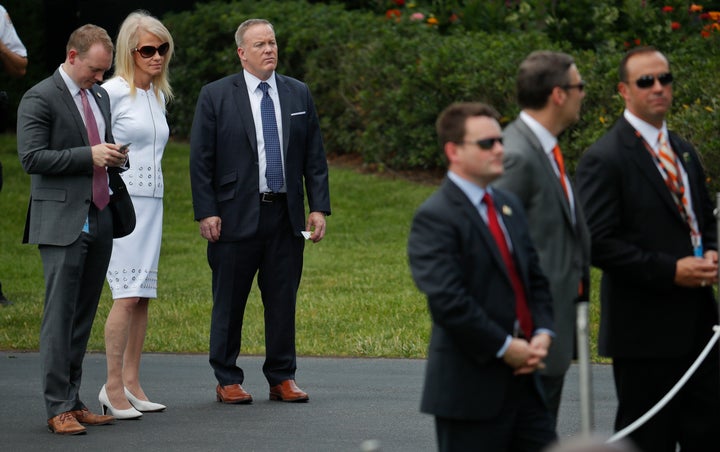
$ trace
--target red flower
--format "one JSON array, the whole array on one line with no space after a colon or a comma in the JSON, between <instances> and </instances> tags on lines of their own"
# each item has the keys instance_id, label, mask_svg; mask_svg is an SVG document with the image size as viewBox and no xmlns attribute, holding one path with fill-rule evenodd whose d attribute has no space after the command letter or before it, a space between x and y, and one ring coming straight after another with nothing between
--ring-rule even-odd
<instances>
[{"instance_id":1,"label":"red flower","mask_svg":"<svg viewBox=\"0 0 720 452\"><path fill-rule=\"evenodd\" d=\"M701 20L706 20L710 19L710 14L708 13L703 13L699 16Z\"/></svg>"},{"instance_id":2,"label":"red flower","mask_svg":"<svg viewBox=\"0 0 720 452\"><path fill-rule=\"evenodd\" d=\"M679 22L673 21L671 24L671 29L673 30L677 30L681 28L681 24Z\"/></svg>"},{"instance_id":3,"label":"red flower","mask_svg":"<svg viewBox=\"0 0 720 452\"><path fill-rule=\"evenodd\" d=\"M398 19L402 17L402 12L398 9L390 9L386 11L386 18L389 19L398 18Z\"/></svg>"},{"instance_id":4,"label":"red flower","mask_svg":"<svg viewBox=\"0 0 720 452\"><path fill-rule=\"evenodd\" d=\"M396 5L401 7L405 5L405 0L394 0L394 2Z\"/></svg>"},{"instance_id":5,"label":"red flower","mask_svg":"<svg viewBox=\"0 0 720 452\"><path fill-rule=\"evenodd\" d=\"M672 12L675 9L671 6L664 6L662 9L663 12L666 13Z\"/></svg>"},{"instance_id":6,"label":"red flower","mask_svg":"<svg viewBox=\"0 0 720 452\"><path fill-rule=\"evenodd\" d=\"M641 43L641 39L637 38L634 40L635 44L639 46Z\"/></svg>"}]
</instances>

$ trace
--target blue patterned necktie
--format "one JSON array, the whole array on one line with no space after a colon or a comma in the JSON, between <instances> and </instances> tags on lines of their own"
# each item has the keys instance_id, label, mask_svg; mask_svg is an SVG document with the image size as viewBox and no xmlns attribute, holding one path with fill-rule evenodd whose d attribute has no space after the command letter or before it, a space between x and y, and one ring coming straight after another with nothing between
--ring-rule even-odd
<instances>
[{"instance_id":1,"label":"blue patterned necktie","mask_svg":"<svg viewBox=\"0 0 720 452\"><path fill-rule=\"evenodd\" d=\"M272 192L279 192L283 185L284 181L279 138L276 120L274 104L268 93L269 85L265 82L261 82L259 86L263 92L263 96L261 102L261 114L263 129L263 136L265 144L266 168L266 177L268 186Z\"/></svg>"}]
</instances>

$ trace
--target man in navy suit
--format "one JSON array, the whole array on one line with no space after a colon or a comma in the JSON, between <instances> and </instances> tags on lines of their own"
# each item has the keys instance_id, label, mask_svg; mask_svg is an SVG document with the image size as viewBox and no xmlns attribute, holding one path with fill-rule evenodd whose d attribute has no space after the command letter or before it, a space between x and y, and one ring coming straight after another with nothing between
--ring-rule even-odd
<instances>
[{"instance_id":1,"label":"man in navy suit","mask_svg":"<svg viewBox=\"0 0 720 452\"><path fill-rule=\"evenodd\" d=\"M553 337L552 304L548 282L540 270L538 256L532 244L522 204L513 194L488 185L503 173L503 146L497 111L480 102L450 105L438 118L437 127L440 143L449 162L449 171L439 190L420 206L413 220L408 243L408 255L413 278L419 289L426 294L432 320L432 330L421 410L435 416L438 445L440 451L539 451L556 439L551 415L546 406L536 370L542 367Z\"/></svg>"},{"instance_id":2,"label":"man in navy suit","mask_svg":"<svg viewBox=\"0 0 720 452\"><path fill-rule=\"evenodd\" d=\"M266 358L262 369L270 387L269 399L290 402L306 402L310 397L296 385L295 316L296 296L302 274L304 242L303 231L316 243L325 236L326 216L330 214L330 206L327 163L314 103L307 85L295 79L277 74L278 49L273 26L264 19L249 19L238 27L235 38L243 71L204 86L199 95L191 135L190 171L195 219L199 221L201 234L208 242L207 254L212 273L213 305L210 338L210 362L217 380L216 398L223 403L252 403L252 396L242 388L244 371L235 363L240 352L244 308L256 273L264 305ZM305 220L305 192L310 212Z\"/></svg>"},{"instance_id":3,"label":"man in navy suit","mask_svg":"<svg viewBox=\"0 0 720 452\"><path fill-rule=\"evenodd\" d=\"M717 282L718 263L716 222L700 157L692 145L668 129L665 118L671 106L673 94L673 77L667 57L652 47L638 47L627 53L620 63L618 89L625 102L625 111L609 131L589 148L579 161L576 174L578 190L591 234L592 264L602 269L599 353L612 358L618 405L615 423L616 430L625 428L649 410L672 388L694 361L712 335L719 316L711 285ZM630 436L642 451L675 452L677 442L683 451L718 450L717 428L720 423L720 377L717 345L693 376L670 403Z\"/></svg>"}]
</instances>

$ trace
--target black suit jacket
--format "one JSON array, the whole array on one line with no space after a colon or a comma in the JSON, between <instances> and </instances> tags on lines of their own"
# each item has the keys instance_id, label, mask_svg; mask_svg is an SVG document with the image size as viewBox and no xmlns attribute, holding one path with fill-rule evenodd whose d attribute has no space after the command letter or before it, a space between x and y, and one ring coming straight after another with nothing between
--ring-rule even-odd
<instances>
[{"instance_id":1,"label":"black suit jacket","mask_svg":"<svg viewBox=\"0 0 720 452\"><path fill-rule=\"evenodd\" d=\"M442 417L461 419L488 419L497 416L504 402L514 371L497 355L508 335L512 334L516 316L513 289L500 253L488 228L476 208L456 184L446 178L440 189L421 205L413 219L408 246L409 262L413 277L419 289L426 294L432 319L432 329L424 389L421 406L422 411ZM512 241L517 267L527 292L535 328L553 329L551 299L547 280L540 270L537 253L532 245L525 216L519 200L508 192L495 188L494 199Z\"/></svg>"},{"instance_id":2,"label":"black suit jacket","mask_svg":"<svg viewBox=\"0 0 720 452\"><path fill-rule=\"evenodd\" d=\"M257 230L260 215L258 163L258 153L255 127L244 74L240 72L204 86L199 95L191 133L191 158L190 170L195 220L219 215L222 219L221 242L251 238ZM307 85L295 79L276 74L282 119L285 174L289 215L294 234L298 236L305 229L304 190L306 190L310 211L330 212L327 163L320 133L319 123L313 100Z\"/></svg>"},{"instance_id":3,"label":"black suit jacket","mask_svg":"<svg viewBox=\"0 0 720 452\"><path fill-rule=\"evenodd\" d=\"M708 338L712 333L711 326L718 322L712 288L683 288L674 283L676 260L693 254L689 226L682 218L649 152L628 121L621 117L610 130L587 150L580 160L576 172L577 186L592 236L592 264L602 269L601 299L602 303L599 348L601 355L616 357L651 357L678 356L693 352L692 345L700 342L697 335ZM717 250L717 232L712 203L705 185L705 175L699 156L690 144L670 131L668 140L688 175L693 207L702 235L705 250Z\"/></svg>"}]
</instances>

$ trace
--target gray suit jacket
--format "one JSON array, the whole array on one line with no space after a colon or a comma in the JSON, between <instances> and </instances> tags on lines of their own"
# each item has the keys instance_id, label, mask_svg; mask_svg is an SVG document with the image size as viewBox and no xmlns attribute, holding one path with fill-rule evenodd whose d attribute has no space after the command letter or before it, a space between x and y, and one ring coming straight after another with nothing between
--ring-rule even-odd
<instances>
[{"instance_id":1,"label":"gray suit jacket","mask_svg":"<svg viewBox=\"0 0 720 452\"><path fill-rule=\"evenodd\" d=\"M39 83L25 93L18 108L17 136L18 154L23 167L31 176L31 195L23 242L30 243L63 246L73 243L79 236L88 214L92 197L93 164L90 144L82 117L60 73L57 69L54 74ZM134 210L117 168L109 168L110 184L113 194L110 207L113 212L115 237L128 234L134 226ZM107 126L104 141L114 143L111 130L109 98L105 90L96 85L91 89ZM130 230L118 231L118 225L130 220Z\"/></svg>"},{"instance_id":2,"label":"gray suit jacket","mask_svg":"<svg viewBox=\"0 0 720 452\"><path fill-rule=\"evenodd\" d=\"M545 375L556 376L564 374L568 368L573 356L575 332L575 303L578 298L578 285L581 280L585 281L587 292L589 282L590 238L583 211L576 193L571 184L574 193L576 221L573 225L570 207L566 199L558 178L538 139L528 126L518 118L506 127L503 133L505 152L504 160L505 172L493 185L511 191L519 197L527 213L531 237L539 255L541 268L549 280L553 302L556 335L546 361Z\"/></svg>"}]
</instances>

